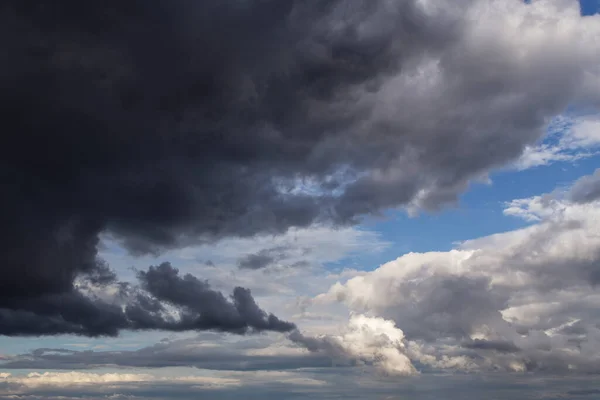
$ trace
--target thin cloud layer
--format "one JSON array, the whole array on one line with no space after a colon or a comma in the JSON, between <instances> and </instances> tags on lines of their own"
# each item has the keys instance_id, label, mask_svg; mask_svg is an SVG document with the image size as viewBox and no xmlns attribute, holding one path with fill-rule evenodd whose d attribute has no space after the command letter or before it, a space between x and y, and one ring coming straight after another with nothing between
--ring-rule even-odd
<instances>
[{"instance_id":1,"label":"thin cloud layer","mask_svg":"<svg viewBox=\"0 0 600 400\"><path fill-rule=\"evenodd\" d=\"M331 354L310 353L302 348L289 346L283 346L282 335L256 336L246 336L233 341L233 338L215 333L203 333L199 336L189 339L170 341L162 341L153 345L134 350L105 351L91 350L77 351L66 349L39 348L28 353L7 357L2 364L3 368L13 370L88 370L118 366L122 368L154 368L187 367L217 371L281 371L301 369L331 367Z\"/></svg>"},{"instance_id":2,"label":"thin cloud layer","mask_svg":"<svg viewBox=\"0 0 600 400\"><path fill-rule=\"evenodd\" d=\"M284 232L293 227L306 227L318 222L337 226L356 223L363 216L401 205L434 210L456 199L472 179L479 179L492 169L513 161L540 138L549 119L575 103L599 104L598 17L581 17L575 1L535 1L530 4L501 1L358 1L350 5L340 0L319 2L287 1L135 1L116 5L98 1L14 1L4 5L0 18L0 43L4 51L0 80L6 98L4 137L0 250L4 274L0 282L0 314L7 325L15 315L33 319L45 315L45 299L76 297L75 278L98 271L98 235L108 231L135 254L155 253L193 243ZM55 320L46 322L52 332Z\"/></svg>"},{"instance_id":3,"label":"thin cloud layer","mask_svg":"<svg viewBox=\"0 0 600 400\"><path fill-rule=\"evenodd\" d=\"M514 374L492 374L481 376L474 374L426 374L408 379L393 377L367 375L364 370L330 368L295 371L224 371L219 373L189 369L175 369L151 374L147 371L135 370L123 370L113 373L84 373L80 372L26 373L0 374L0 399L68 400L145 399L168 398L191 399L206 397L213 399L247 399L284 398L295 397L318 400L325 398L363 399L367 398L386 399L417 397L454 400L490 397L490 388L497 399L510 398L524 400L547 399L595 399L598 393L598 383L596 377L553 376L549 377L539 376L533 379Z\"/></svg>"}]
</instances>

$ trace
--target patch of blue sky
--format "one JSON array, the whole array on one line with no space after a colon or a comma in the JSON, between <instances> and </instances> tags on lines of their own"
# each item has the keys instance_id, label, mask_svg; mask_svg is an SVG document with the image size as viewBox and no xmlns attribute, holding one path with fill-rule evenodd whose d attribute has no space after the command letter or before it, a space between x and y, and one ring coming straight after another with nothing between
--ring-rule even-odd
<instances>
[{"instance_id":1,"label":"patch of blue sky","mask_svg":"<svg viewBox=\"0 0 600 400\"><path fill-rule=\"evenodd\" d=\"M580 0L580 6L582 15L592 15L600 13L600 0Z\"/></svg>"}]
</instances>

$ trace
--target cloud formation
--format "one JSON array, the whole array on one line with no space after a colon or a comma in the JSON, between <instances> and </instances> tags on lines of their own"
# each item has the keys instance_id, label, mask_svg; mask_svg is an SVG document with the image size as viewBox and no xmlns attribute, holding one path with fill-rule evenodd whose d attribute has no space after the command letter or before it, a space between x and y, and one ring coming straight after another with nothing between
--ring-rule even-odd
<instances>
[{"instance_id":1,"label":"cloud formation","mask_svg":"<svg viewBox=\"0 0 600 400\"><path fill-rule=\"evenodd\" d=\"M525 228L468 241L448 252L409 253L381 266L375 270L334 285L329 291L312 300L314 306L334 302L341 302L357 313L365 313L386 319L404 332L403 347L399 353L408 357L417 369L534 371L598 373L600 369L600 300L597 289L600 282L600 204L594 196L588 196L596 186L596 172L575 182L569 190L521 200L510 203L511 214L537 223ZM355 346L361 347L363 340L357 336Z\"/></svg>"},{"instance_id":2,"label":"cloud formation","mask_svg":"<svg viewBox=\"0 0 600 400\"><path fill-rule=\"evenodd\" d=\"M162 398L194 399L200 397L208 397L212 399L247 399L254 400L290 397L290 393L303 399L316 400L335 396L357 400L367 398L388 399L402 397L444 398L450 400L469 398L486 398L492 389L497 398L511 398L527 400L546 398L561 399L568 398L595 399L598 393L597 377L554 376L538 376L533 379L514 374L492 374L481 376L474 374L424 374L416 378L408 379L368 374L362 369L321 368L292 371L211 371L192 369L180 369L153 371L128 370L122 369L113 373L66 372L0 373L0 399L63 400L149 399Z\"/></svg>"},{"instance_id":3,"label":"cloud formation","mask_svg":"<svg viewBox=\"0 0 600 400\"><path fill-rule=\"evenodd\" d=\"M454 200L469 182L514 159L541 137L547 120L575 102L599 104L598 17L581 17L576 2L535 1L530 4L470 0L430 2L420 1L323 1L138 1L115 5L96 0L83 4L73 1L12 1L4 5L0 18L0 42L4 53L0 81L8 101L1 158L3 174L0 243L3 276L0 282L0 311L9 319L15 298L72 297L75 277L96 272L99 233L108 231L136 254L155 253L174 247L228 237L280 232L317 223L347 225L389 207L406 206L434 209ZM33 305L22 311L33 319L40 310Z\"/></svg>"},{"instance_id":4,"label":"cloud formation","mask_svg":"<svg viewBox=\"0 0 600 400\"><path fill-rule=\"evenodd\" d=\"M558 162L574 162L597 155L600 148L600 136L598 133L600 129L600 122L596 114L586 115L567 115L559 115L551 121L548 127L548 133L542 142L532 146L527 146L521 156L513 166L520 170L541 166L549 165Z\"/></svg>"},{"instance_id":5,"label":"cloud formation","mask_svg":"<svg viewBox=\"0 0 600 400\"><path fill-rule=\"evenodd\" d=\"M571 188L569 192L569 199L574 202L579 203L588 203L600 199L600 169L597 169L594 174L578 179Z\"/></svg>"},{"instance_id":6,"label":"cloud formation","mask_svg":"<svg viewBox=\"0 0 600 400\"><path fill-rule=\"evenodd\" d=\"M269 380L278 382L274 386L292 387L299 389L324 386L325 382L299 373L291 372L262 372L260 376L251 372L244 373L232 372L222 376L203 375L193 370L186 370L187 375L164 376L138 372L93 373L85 372L32 372L26 375L0 374L0 398L5 399L25 398L30 399L124 399L156 397L157 392L160 397L170 397L189 398L188 396L206 395L228 398L242 388L251 391L262 391L265 395L265 389L269 389ZM114 392L109 394L105 392L108 387Z\"/></svg>"},{"instance_id":7,"label":"cloud formation","mask_svg":"<svg viewBox=\"0 0 600 400\"><path fill-rule=\"evenodd\" d=\"M238 267L241 269L248 269L255 270L262 269L266 268L272 264L287 258L286 249L285 247L275 247L273 248L263 249L256 253L248 254L241 258L238 262Z\"/></svg>"},{"instance_id":8,"label":"cloud formation","mask_svg":"<svg viewBox=\"0 0 600 400\"><path fill-rule=\"evenodd\" d=\"M323 335L313 337L307 336L296 330L290 333L289 337L294 343L298 343L313 353L321 353L333 359L335 363L343 364L364 364L374 366L391 375L410 375L418 373L405 353L404 335L402 331L395 326L393 322L378 318L369 317L362 315L352 315L343 334L337 336Z\"/></svg>"},{"instance_id":9,"label":"cloud formation","mask_svg":"<svg viewBox=\"0 0 600 400\"><path fill-rule=\"evenodd\" d=\"M12 297L11 302L5 301L4 308L0 309L0 334L9 336L73 334L89 336L116 336L123 330L165 330L170 331L211 330L242 334L250 332L273 331L286 332L295 328L294 324L283 321L272 314L268 314L257 305L249 290L236 286L230 299L190 274L180 276L178 271L167 262L138 273L140 287L119 282L103 289L83 284L80 288L67 292L33 297L25 295Z\"/></svg>"},{"instance_id":10,"label":"cloud formation","mask_svg":"<svg viewBox=\"0 0 600 400\"><path fill-rule=\"evenodd\" d=\"M234 338L230 335L222 335L217 332L203 332L196 337L177 340L164 340L152 345L133 350L78 350L55 348L39 348L27 353L7 357L2 363L2 368L14 370L24 369L33 370L85 370L117 366L123 368L150 368L193 367L197 369L229 371L281 371L299 369L328 367L332 365L330 354L311 353L290 343L280 335L276 334L238 337Z\"/></svg>"}]
</instances>

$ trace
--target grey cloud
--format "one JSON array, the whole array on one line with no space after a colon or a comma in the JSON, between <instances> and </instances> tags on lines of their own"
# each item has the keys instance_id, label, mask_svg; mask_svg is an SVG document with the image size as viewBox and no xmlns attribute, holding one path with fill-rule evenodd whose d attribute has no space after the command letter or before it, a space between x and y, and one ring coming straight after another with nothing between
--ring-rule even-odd
<instances>
[{"instance_id":1,"label":"grey cloud","mask_svg":"<svg viewBox=\"0 0 600 400\"><path fill-rule=\"evenodd\" d=\"M584 335L588 332L588 328L587 328L585 323L581 321L579 321L571 325L567 326L566 326L561 329L560 328L560 333L568 335Z\"/></svg>"},{"instance_id":2,"label":"grey cloud","mask_svg":"<svg viewBox=\"0 0 600 400\"><path fill-rule=\"evenodd\" d=\"M492 291L489 285L491 279L478 277L461 277L440 275L431 277L419 283L405 283L399 289L405 298L413 299L411 307L403 307L391 308L383 313L384 317L403 322L401 326L408 339L432 341L448 338L459 340L468 338L474 332L474 328L483 324L494 324L502 320L499 310L505 308L509 295L500 291Z\"/></svg>"},{"instance_id":3,"label":"grey cloud","mask_svg":"<svg viewBox=\"0 0 600 400\"><path fill-rule=\"evenodd\" d=\"M551 194L512 202L541 216L539 223L523 228L469 241L448 252L411 253L340 285L335 285L325 294L314 299L315 305L322 301L338 301L346 304L351 311L392 320L404 334L407 354L417 368L439 370L499 370L560 373L598 373L600 369L600 316L597 292L600 273L600 245L597 221L600 209L591 204L582 204L560 196L565 193L556 191ZM317 346L312 341L303 344L308 348ZM573 187L588 180L582 177Z\"/></svg>"},{"instance_id":4,"label":"grey cloud","mask_svg":"<svg viewBox=\"0 0 600 400\"><path fill-rule=\"evenodd\" d=\"M575 389L567 392L567 395L574 396L587 396L596 395L600 394L600 389Z\"/></svg>"},{"instance_id":5,"label":"grey cloud","mask_svg":"<svg viewBox=\"0 0 600 400\"><path fill-rule=\"evenodd\" d=\"M524 377L513 374L490 374L483 376L469 375L427 374L408 379L398 379L365 373L364 369L315 368L295 372L289 376L280 376L280 380L268 375L261 379L259 374L221 373L219 377L241 379L243 384L218 388L212 387L207 388L196 382L179 382L175 380L164 382L114 383L109 389L104 385L79 385L72 387L32 387L0 384L6 395L0 394L0 398L13 399L17 398L53 400L108 399L192 399L207 397L217 400L248 399L254 400L271 399L296 399L318 400L329 398L390 400L404 398L461 400L465 398L482 398L527 400L544 399L595 398L599 389L596 376L579 378L568 375L560 376L529 375ZM302 385L304 378L323 383L319 385Z\"/></svg>"},{"instance_id":6,"label":"grey cloud","mask_svg":"<svg viewBox=\"0 0 600 400\"><path fill-rule=\"evenodd\" d=\"M278 254L278 249L264 249L259 252L254 254L249 254L245 256L238 261L238 267L241 269L248 269L255 270L262 269L267 267L273 263L281 259L285 255L281 254Z\"/></svg>"},{"instance_id":7,"label":"grey cloud","mask_svg":"<svg viewBox=\"0 0 600 400\"><path fill-rule=\"evenodd\" d=\"M346 351L342 348L341 348L337 342L326 336L322 337L318 337L308 336L297 330L293 330L287 337L293 342L300 345L313 353L323 352L330 357L346 357Z\"/></svg>"},{"instance_id":8,"label":"grey cloud","mask_svg":"<svg viewBox=\"0 0 600 400\"><path fill-rule=\"evenodd\" d=\"M495 341L476 339L475 340L463 343L462 346L467 349L484 350L489 350L496 351L502 353L516 353L520 351L519 347L512 342L508 341Z\"/></svg>"},{"instance_id":9,"label":"grey cloud","mask_svg":"<svg viewBox=\"0 0 600 400\"><path fill-rule=\"evenodd\" d=\"M180 276L178 271L167 262L139 273L141 288L124 284L120 285L120 295L113 299L113 303L87 295L76 289L67 292L33 297L25 295L8 298L0 309L0 334L9 336L22 335L45 335L72 334L90 336L116 336L123 330L167 330L171 331L202 330L213 330L242 334L250 332L271 331L287 332L295 328L294 324L281 320L272 314L268 314L258 306L248 289L236 287L230 300L222 294L212 289L209 284L189 275ZM169 311L174 311L179 315L173 316Z\"/></svg>"},{"instance_id":10,"label":"grey cloud","mask_svg":"<svg viewBox=\"0 0 600 400\"><path fill-rule=\"evenodd\" d=\"M77 291L34 297L14 297L10 303L5 303L3 308L0 308L0 334L9 336L24 335L47 335L72 334L94 336L116 336L120 330L128 327L129 322L121 307L92 299Z\"/></svg>"},{"instance_id":11,"label":"grey cloud","mask_svg":"<svg viewBox=\"0 0 600 400\"><path fill-rule=\"evenodd\" d=\"M358 365L374 365L378 360L366 355L361 356L353 353L343 346L337 341L328 336L315 337L306 335L296 329L287 336L295 344L307 350L316 357L323 357L327 359L331 365L338 367L352 367Z\"/></svg>"},{"instance_id":12,"label":"grey cloud","mask_svg":"<svg viewBox=\"0 0 600 400\"><path fill-rule=\"evenodd\" d=\"M582 93L589 62L572 48L562 48L550 40L524 52L526 59L518 63L511 46L531 45L523 42L508 45L492 36L484 43L474 43L472 26L480 20L464 17L478 1L442 1L439 7L428 11L416 0L396 2L359 0L350 6L344 1L238 0L192 2L157 0L111 5L103 1L49 1L27 2L12 0L5 4L0 19L0 44L4 53L0 79L6 98L4 139L1 154L3 172L0 243L3 276L0 282L0 309L17 296L40 297L71 292L75 277L97 269L98 234L109 231L134 253L154 253L199 241L208 242L227 237L278 233L319 222L337 225L354 223L387 207L417 203L432 210L455 200L470 180L519 157L524 147L540 138L546 119L560 112ZM309 190L296 190L298 181L315 182Z\"/></svg>"},{"instance_id":13,"label":"grey cloud","mask_svg":"<svg viewBox=\"0 0 600 400\"><path fill-rule=\"evenodd\" d=\"M378 315L394 320L406 335L406 340L422 346L423 351L409 353L417 364L421 359L421 352L440 360L447 358L457 360L453 368L468 369L475 366L480 370L496 369L511 370L513 365L522 365L525 370L559 373L573 372L568 365L575 366L577 371L595 373L600 370L600 363L595 350L585 352L584 348L594 348L600 338L594 324L600 317L597 311L597 303L581 299L587 284L583 280L574 288L570 285L548 290L543 282L538 289L534 285L515 293L515 289L501 285L490 285L489 279L462 276L449 278L433 275L418 284L407 283L399 285L398 289L404 299L412 299L409 304L402 302L395 306L378 310ZM519 295L531 297L531 302L542 304L551 304L551 309L540 308L535 319L527 321L504 319L500 311L519 304ZM421 368L445 369L450 367L441 361L432 363L428 359ZM564 326L553 335L547 331L563 324L567 324L575 319L582 320L570 326ZM488 335L489 339L470 339L483 330Z\"/></svg>"},{"instance_id":14,"label":"grey cloud","mask_svg":"<svg viewBox=\"0 0 600 400\"><path fill-rule=\"evenodd\" d=\"M262 349L272 344L272 340L242 340L234 343L224 340L223 336L205 334L197 338L163 342L134 351L76 351L64 349L40 348L29 353L15 356L1 364L2 369L42 369L65 370L82 370L113 366L137 368L195 367L201 369L224 370L283 370L326 367L331 366L330 357L314 354L282 355L249 355L244 352L250 349ZM212 346L193 346L209 341Z\"/></svg>"},{"instance_id":15,"label":"grey cloud","mask_svg":"<svg viewBox=\"0 0 600 400\"><path fill-rule=\"evenodd\" d=\"M250 329L261 331L266 330L272 330L284 332L295 328L293 324L281 320L272 314L268 314L259 308L248 289L237 287L233 291L232 301L227 300L220 292L212 290L207 282L201 281L189 274L180 277L177 270L166 262L156 267L152 266L146 271L142 271L138 275L142 288L159 300L183 308L182 320L186 321L183 325L189 324L188 329L215 329L236 332L244 332ZM140 321L142 328L144 322Z\"/></svg>"},{"instance_id":16,"label":"grey cloud","mask_svg":"<svg viewBox=\"0 0 600 400\"><path fill-rule=\"evenodd\" d=\"M263 249L256 253L248 254L238 260L238 267L241 269L246 269L255 270L264 269L277 263L284 262L290 258L290 246L278 246L270 248ZM288 266L295 267L300 267L309 265L306 261L301 260L299 261L295 261ZM302 253L307 253L309 249L304 249Z\"/></svg>"},{"instance_id":17,"label":"grey cloud","mask_svg":"<svg viewBox=\"0 0 600 400\"><path fill-rule=\"evenodd\" d=\"M577 180L572 186L569 192L569 199L577 203L586 203L600 199L600 169L598 169L591 175L585 176Z\"/></svg>"}]
</instances>

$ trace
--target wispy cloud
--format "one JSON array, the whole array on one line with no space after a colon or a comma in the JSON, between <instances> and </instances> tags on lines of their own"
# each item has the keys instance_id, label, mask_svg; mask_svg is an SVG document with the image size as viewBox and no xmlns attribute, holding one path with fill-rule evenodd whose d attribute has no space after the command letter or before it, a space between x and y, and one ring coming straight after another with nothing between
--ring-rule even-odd
<instances>
[{"instance_id":1,"label":"wispy cloud","mask_svg":"<svg viewBox=\"0 0 600 400\"><path fill-rule=\"evenodd\" d=\"M554 118L548 127L548 133L541 143L534 146L526 146L522 155L513 167L520 170L549 165L559 162L573 162L598 155L600 151L600 115L595 114L591 115L576 116L562 115Z\"/></svg>"}]
</instances>

